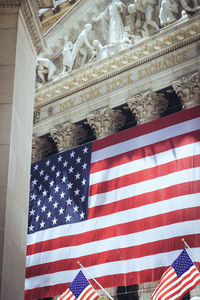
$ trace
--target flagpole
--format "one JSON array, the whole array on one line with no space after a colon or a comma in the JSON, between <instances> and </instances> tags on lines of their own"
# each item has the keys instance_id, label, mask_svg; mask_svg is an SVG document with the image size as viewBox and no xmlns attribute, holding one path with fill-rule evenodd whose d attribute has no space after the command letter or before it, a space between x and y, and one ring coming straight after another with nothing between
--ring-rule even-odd
<instances>
[{"instance_id":1,"label":"flagpole","mask_svg":"<svg viewBox=\"0 0 200 300\"><path fill-rule=\"evenodd\" d=\"M184 239L183 237L182 240L182 241L188 249L191 249Z\"/></svg>"},{"instance_id":2,"label":"flagpole","mask_svg":"<svg viewBox=\"0 0 200 300\"><path fill-rule=\"evenodd\" d=\"M193 261L194 264L194 259L192 254L192 250L191 249L187 243L184 239L183 237L182 240L182 241L185 245L189 251L192 259Z\"/></svg>"},{"instance_id":3,"label":"flagpole","mask_svg":"<svg viewBox=\"0 0 200 300\"><path fill-rule=\"evenodd\" d=\"M88 274L96 283L104 292L111 300L114 300L109 294L97 281L89 272L87 269L85 269L83 265L78 261L77 263L82 267L80 268L82 268L87 272L85 273L89 273Z\"/></svg>"}]
</instances>

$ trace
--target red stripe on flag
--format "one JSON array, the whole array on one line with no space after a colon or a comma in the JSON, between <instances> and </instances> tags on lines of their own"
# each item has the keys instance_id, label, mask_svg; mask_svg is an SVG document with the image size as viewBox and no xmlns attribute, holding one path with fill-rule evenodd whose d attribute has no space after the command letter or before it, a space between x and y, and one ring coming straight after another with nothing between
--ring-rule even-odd
<instances>
[{"instance_id":1,"label":"red stripe on flag","mask_svg":"<svg viewBox=\"0 0 200 300\"><path fill-rule=\"evenodd\" d=\"M177 293L178 294L176 298L174 299L180 299L190 290L197 285L200 281L199 274L194 273L196 272L195 270L191 270L191 272L182 278L181 282L177 282L176 286L178 290L178 293L177 291L170 294L170 298L175 297ZM196 283L190 286L189 285L193 282L195 278L199 278ZM174 287L170 289L172 292L174 289ZM188 288L186 289L184 288L188 286ZM164 294L167 294L167 291L166 293ZM162 297L161 300L163 297L162 295ZM168 292L169 293L169 291Z\"/></svg>"},{"instance_id":2,"label":"red stripe on flag","mask_svg":"<svg viewBox=\"0 0 200 300\"><path fill-rule=\"evenodd\" d=\"M151 156L179 147L191 144L196 142L199 141L200 137L200 130L192 131L189 136L188 133L181 135L156 143L148 145L144 147L139 148L132 151L126 152L126 155L122 154L102 160L99 161L91 164L91 168L90 173L92 174L99 171L109 168L115 167L121 165L122 165L131 161L135 161L146 157Z\"/></svg>"},{"instance_id":3,"label":"red stripe on flag","mask_svg":"<svg viewBox=\"0 0 200 300\"><path fill-rule=\"evenodd\" d=\"M200 207L195 207L193 208L188 208L159 215L142 219L137 220L130 222L104 228L80 234L76 234L74 239L74 236L63 237L34 244L29 246L27 256L30 255L41 252L53 250L65 247L70 247L78 245L86 244L91 242L98 241L113 237L125 235L129 234L143 231L158 227L176 223L181 222L192 220L198 220L200 213Z\"/></svg>"},{"instance_id":4,"label":"red stripe on flag","mask_svg":"<svg viewBox=\"0 0 200 300\"><path fill-rule=\"evenodd\" d=\"M111 180L98 183L90 186L90 193L89 191L90 196L111 191L112 190L118 189L132 184L137 184L137 183L156 178L160 176L164 176L175 172L192 168L199 167L200 165L200 155L199 155L188 157L174 161L151 168L136 172L131 173L127 175L119 177L116 178Z\"/></svg>"},{"instance_id":5,"label":"red stripe on flag","mask_svg":"<svg viewBox=\"0 0 200 300\"><path fill-rule=\"evenodd\" d=\"M167 265L166 267L162 267L158 268L145 270L137 272L132 272L124 274L118 274L100 277L95 278L104 288L108 288L113 284L116 286L126 286L131 285L134 281L134 284L139 284L139 283L155 281L159 280L168 267ZM30 290L26 290L25 293L25 298L24 300L36 299L36 297L41 298L51 297L51 295L60 295L67 288L65 287L71 283L69 282L64 284L59 284L52 286L47 286ZM92 280L90 280L92 285L96 290L100 287ZM196 262L196 266L200 269L200 263Z\"/></svg>"},{"instance_id":6,"label":"red stripe on flag","mask_svg":"<svg viewBox=\"0 0 200 300\"><path fill-rule=\"evenodd\" d=\"M98 217L108 215L112 213L116 213L122 211L158 202L169 199L173 197L173 198L185 195L193 194L198 193L200 192L200 181L198 180L199 181L194 181L178 184L165 188L139 195L120 200L121 201L115 201L115 202L90 208L89 211L88 218L93 219L91 218Z\"/></svg>"},{"instance_id":7,"label":"red stripe on flag","mask_svg":"<svg viewBox=\"0 0 200 300\"><path fill-rule=\"evenodd\" d=\"M173 248L173 250L177 250L181 249L182 245L181 237L166 239L162 240L131 247L111 250L104 252L95 254L91 254L86 256L81 256L78 258L85 267L89 267L94 265L98 265L103 263L108 262L138 258L146 256L160 253L160 249L165 249L165 253L169 251ZM41 275L63 271L70 269L71 270L77 270L77 258L68 258L70 259L61 260L53 262L37 265L30 267L26 267L26 278L29 278ZM190 244L191 247L200 247L200 234L197 235L185 236L184 237ZM193 238L196 237L196 239Z\"/></svg>"}]
</instances>

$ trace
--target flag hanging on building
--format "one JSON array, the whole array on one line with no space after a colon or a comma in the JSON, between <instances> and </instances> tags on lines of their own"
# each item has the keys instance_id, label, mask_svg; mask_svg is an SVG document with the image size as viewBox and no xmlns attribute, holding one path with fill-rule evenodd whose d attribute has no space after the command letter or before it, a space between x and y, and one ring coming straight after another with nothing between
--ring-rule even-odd
<instances>
[{"instance_id":1,"label":"flag hanging on building","mask_svg":"<svg viewBox=\"0 0 200 300\"><path fill-rule=\"evenodd\" d=\"M79 272L73 281L67 289L57 300L94 300L98 298L99 296L88 280L87 280L82 271L79 271Z\"/></svg>"},{"instance_id":2,"label":"flag hanging on building","mask_svg":"<svg viewBox=\"0 0 200 300\"><path fill-rule=\"evenodd\" d=\"M200 284L200 274L196 267L189 256L185 248L178 257L162 276L158 285L152 296L153 300L164 300L171 299L176 300L180 299L188 292L192 289L196 287L199 282Z\"/></svg>"},{"instance_id":3,"label":"flag hanging on building","mask_svg":"<svg viewBox=\"0 0 200 300\"><path fill-rule=\"evenodd\" d=\"M166 269L178 255L182 245L181 238L185 238L190 245L196 262L200 261L200 206L199 202L200 180L200 107L198 106L127 130L94 142L58 154L33 164L31 170L29 216L25 289L25 299L27 300L59 295L65 290L66 284L71 282L78 270L77 259L81 262L103 287L124 286L151 281L159 280Z\"/></svg>"}]
</instances>

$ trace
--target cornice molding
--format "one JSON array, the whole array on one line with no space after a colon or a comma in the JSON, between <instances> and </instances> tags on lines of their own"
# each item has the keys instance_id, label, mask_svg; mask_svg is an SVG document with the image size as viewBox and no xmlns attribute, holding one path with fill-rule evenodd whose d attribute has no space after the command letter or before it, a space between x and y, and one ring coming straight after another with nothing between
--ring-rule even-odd
<instances>
[{"instance_id":1,"label":"cornice molding","mask_svg":"<svg viewBox=\"0 0 200 300\"><path fill-rule=\"evenodd\" d=\"M38 3L37 1L23 0L0 0L0 8L17 8L21 9L22 13L24 19L29 33L37 54L39 54L42 49L47 45L43 36L42 29L39 18L38 13L39 8Z\"/></svg>"},{"instance_id":2,"label":"cornice molding","mask_svg":"<svg viewBox=\"0 0 200 300\"><path fill-rule=\"evenodd\" d=\"M0 7L4 8L11 7L19 7L21 2L23 1L21 0L0 0Z\"/></svg>"},{"instance_id":3,"label":"cornice molding","mask_svg":"<svg viewBox=\"0 0 200 300\"><path fill-rule=\"evenodd\" d=\"M60 20L61 17L63 17L63 15L71 8L69 7L62 10L62 11L52 16L51 16L43 21L41 21L42 27L45 32L51 28L56 22Z\"/></svg>"},{"instance_id":4,"label":"cornice molding","mask_svg":"<svg viewBox=\"0 0 200 300\"><path fill-rule=\"evenodd\" d=\"M68 74L60 76L54 80L36 88L35 106L39 108L47 105L91 86L126 71L141 65L154 59L162 56L175 50L192 43L200 39L199 29L200 29L199 15L192 19L188 19L183 22L178 22L180 23L171 25L159 32L152 37L148 38L133 46L111 56L97 62L85 65L84 67L77 69Z\"/></svg>"},{"instance_id":5,"label":"cornice molding","mask_svg":"<svg viewBox=\"0 0 200 300\"><path fill-rule=\"evenodd\" d=\"M50 8L54 6L54 1L52 0L37 0L39 7L40 8Z\"/></svg>"},{"instance_id":6,"label":"cornice molding","mask_svg":"<svg viewBox=\"0 0 200 300\"><path fill-rule=\"evenodd\" d=\"M34 46L37 53L38 55L40 52L46 45L43 35L42 30L41 24L39 18L38 12L39 8L38 3L37 1L23 0L19 2L21 2L21 7L22 13L24 18L32 40Z\"/></svg>"}]
</instances>

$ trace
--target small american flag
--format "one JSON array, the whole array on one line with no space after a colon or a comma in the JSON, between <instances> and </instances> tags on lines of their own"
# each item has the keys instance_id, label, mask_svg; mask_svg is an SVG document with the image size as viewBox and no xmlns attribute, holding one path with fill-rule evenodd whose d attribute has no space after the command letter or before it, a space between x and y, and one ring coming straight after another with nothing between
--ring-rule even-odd
<instances>
[{"instance_id":1,"label":"small american flag","mask_svg":"<svg viewBox=\"0 0 200 300\"><path fill-rule=\"evenodd\" d=\"M162 300L168 299L173 300L181 299L187 292L195 287L200 281L200 274L190 258L185 248L178 257L162 276L158 286L151 297L155 300L163 299Z\"/></svg>"},{"instance_id":2,"label":"small american flag","mask_svg":"<svg viewBox=\"0 0 200 300\"><path fill-rule=\"evenodd\" d=\"M78 275L75 278L68 288L58 299L59 300L75 300L73 299L82 300L94 300L98 298L99 296L98 294L89 282L84 275L82 271L79 271Z\"/></svg>"}]
</instances>

